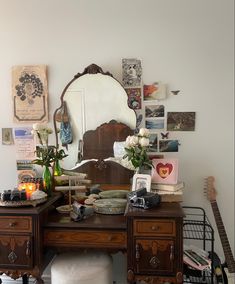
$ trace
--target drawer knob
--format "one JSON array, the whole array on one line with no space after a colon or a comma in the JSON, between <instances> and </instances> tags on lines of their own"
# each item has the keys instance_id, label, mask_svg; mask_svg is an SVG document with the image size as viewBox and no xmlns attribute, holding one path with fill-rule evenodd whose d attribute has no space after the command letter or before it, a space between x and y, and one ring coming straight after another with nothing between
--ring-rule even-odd
<instances>
[{"instance_id":1,"label":"drawer knob","mask_svg":"<svg viewBox=\"0 0 235 284\"><path fill-rule=\"evenodd\" d=\"M16 226L16 222L10 222L9 225L9 227L15 227Z\"/></svg>"},{"instance_id":2,"label":"drawer knob","mask_svg":"<svg viewBox=\"0 0 235 284\"><path fill-rule=\"evenodd\" d=\"M108 235L108 241L112 241L113 239L114 238L110 235L109 237Z\"/></svg>"},{"instance_id":3,"label":"drawer knob","mask_svg":"<svg viewBox=\"0 0 235 284\"><path fill-rule=\"evenodd\" d=\"M159 259L155 256L153 256L150 260L149 262L151 266L151 267L156 268L158 267L160 263Z\"/></svg>"},{"instance_id":4,"label":"drawer knob","mask_svg":"<svg viewBox=\"0 0 235 284\"><path fill-rule=\"evenodd\" d=\"M154 231L155 231L159 230L159 226L153 226L150 228Z\"/></svg>"}]
</instances>

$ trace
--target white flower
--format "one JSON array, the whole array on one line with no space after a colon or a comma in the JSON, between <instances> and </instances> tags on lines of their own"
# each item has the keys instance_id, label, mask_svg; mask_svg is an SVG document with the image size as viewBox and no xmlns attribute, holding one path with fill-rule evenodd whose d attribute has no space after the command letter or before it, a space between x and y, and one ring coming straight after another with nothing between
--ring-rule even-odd
<instances>
[{"instance_id":1,"label":"white flower","mask_svg":"<svg viewBox=\"0 0 235 284\"><path fill-rule=\"evenodd\" d=\"M34 131L38 131L40 128L40 124L39 123L35 123L34 125L33 123L33 129Z\"/></svg>"},{"instance_id":2,"label":"white flower","mask_svg":"<svg viewBox=\"0 0 235 284\"><path fill-rule=\"evenodd\" d=\"M48 127L47 124L43 123L37 123L33 124L33 130L31 132L32 134L36 134L38 138L41 145L43 145L47 146L48 144L48 135L53 133L53 132L52 128Z\"/></svg>"},{"instance_id":3,"label":"white flower","mask_svg":"<svg viewBox=\"0 0 235 284\"><path fill-rule=\"evenodd\" d=\"M146 128L140 128L138 135L144 137L149 137L149 133L150 134L148 129Z\"/></svg>"},{"instance_id":4,"label":"white flower","mask_svg":"<svg viewBox=\"0 0 235 284\"><path fill-rule=\"evenodd\" d=\"M43 123L36 123L34 124L33 125L33 130L40 133L43 132L48 132L46 133L51 134L53 132L52 129L47 126L47 124Z\"/></svg>"},{"instance_id":5,"label":"white flower","mask_svg":"<svg viewBox=\"0 0 235 284\"><path fill-rule=\"evenodd\" d=\"M145 147L149 146L149 139L145 137L141 137L139 140L139 144L143 147Z\"/></svg>"},{"instance_id":6,"label":"white flower","mask_svg":"<svg viewBox=\"0 0 235 284\"><path fill-rule=\"evenodd\" d=\"M138 140L139 140L137 136L129 136L126 138L126 142L125 143L127 148L134 147L138 144Z\"/></svg>"}]
</instances>

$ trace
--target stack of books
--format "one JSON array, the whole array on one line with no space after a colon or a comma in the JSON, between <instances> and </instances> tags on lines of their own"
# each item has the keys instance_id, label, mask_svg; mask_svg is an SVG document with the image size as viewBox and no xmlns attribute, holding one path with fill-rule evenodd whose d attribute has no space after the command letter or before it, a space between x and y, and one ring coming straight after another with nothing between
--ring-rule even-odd
<instances>
[{"instance_id":1,"label":"stack of books","mask_svg":"<svg viewBox=\"0 0 235 284\"><path fill-rule=\"evenodd\" d=\"M151 183L151 191L157 193L161 196L161 201L164 202L182 202L183 200L183 196L184 182L179 182L176 184L169 184L155 183Z\"/></svg>"}]
</instances>

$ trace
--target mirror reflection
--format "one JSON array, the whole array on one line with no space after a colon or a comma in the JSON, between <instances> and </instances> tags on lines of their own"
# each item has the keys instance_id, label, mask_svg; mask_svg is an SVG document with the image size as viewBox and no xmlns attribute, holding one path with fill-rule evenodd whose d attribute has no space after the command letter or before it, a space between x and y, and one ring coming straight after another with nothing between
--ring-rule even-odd
<instances>
[{"instance_id":1,"label":"mirror reflection","mask_svg":"<svg viewBox=\"0 0 235 284\"><path fill-rule=\"evenodd\" d=\"M136 116L134 111L128 107L128 98L125 90L119 82L108 72L104 73L100 67L94 64L92 64L85 69L83 73L78 73L66 86L61 96L61 104L54 114L54 124L56 129L61 129L61 122L60 118L63 116L65 121L68 121L71 126L72 134L72 143L67 144L68 155L63 162L63 167L67 169L71 169L83 159L83 135L89 130L94 130L102 124L114 120L128 125L131 129L135 129L136 125ZM60 133L56 136L56 143L61 149ZM65 104L67 107L67 114L63 113Z\"/></svg>"}]
</instances>

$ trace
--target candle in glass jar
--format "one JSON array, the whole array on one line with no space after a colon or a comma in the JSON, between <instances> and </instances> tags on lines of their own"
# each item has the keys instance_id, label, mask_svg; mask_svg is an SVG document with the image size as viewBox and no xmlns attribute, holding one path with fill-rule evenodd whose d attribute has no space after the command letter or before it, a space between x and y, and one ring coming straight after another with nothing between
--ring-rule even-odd
<instances>
[{"instance_id":1,"label":"candle in glass jar","mask_svg":"<svg viewBox=\"0 0 235 284\"><path fill-rule=\"evenodd\" d=\"M26 184L28 183L22 182L18 185L18 190L21 191L26 189Z\"/></svg>"},{"instance_id":2,"label":"candle in glass jar","mask_svg":"<svg viewBox=\"0 0 235 284\"><path fill-rule=\"evenodd\" d=\"M27 200L30 200L31 198L32 193L36 190L36 184L34 183L27 183L26 186L26 188L25 188Z\"/></svg>"}]
</instances>

